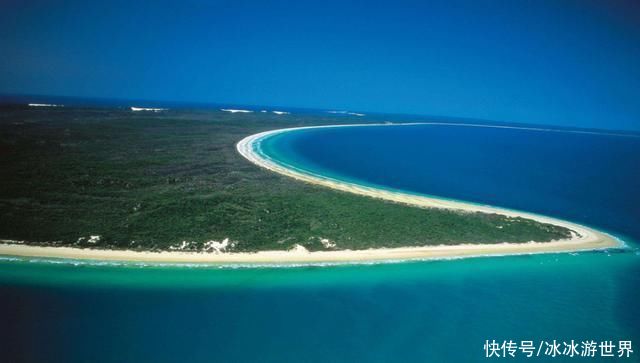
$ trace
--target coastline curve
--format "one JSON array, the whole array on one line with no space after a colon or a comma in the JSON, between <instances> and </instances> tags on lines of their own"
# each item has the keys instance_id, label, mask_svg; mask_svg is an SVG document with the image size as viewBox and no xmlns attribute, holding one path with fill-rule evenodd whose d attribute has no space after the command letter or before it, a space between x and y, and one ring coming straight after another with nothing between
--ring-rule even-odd
<instances>
[{"instance_id":1,"label":"coastline curve","mask_svg":"<svg viewBox=\"0 0 640 363\"><path fill-rule=\"evenodd\" d=\"M497 214L512 217L519 217L564 227L572 231L572 238L547 242L505 243L474 245L464 244L453 246L450 257L477 256L480 249L482 255L523 254L553 252L570 252L613 248L625 246L620 240L613 236L586 226L556 218L528 212L463 201L377 188L307 172L273 159L262 153L260 143L267 138L283 133L307 129L347 127L376 127L426 125L502 128L508 128L541 131L592 133L588 131L558 130L542 128L453 123L422 122L420 123L381 123L310 126L272 130L248 136L238 142L236 146L238 152L248 160L256 165L273 172L305 182L341 191L407 205L415 207L444 209L462 212L476 212ZM439 255L447 246L406 247L406 249L414 249L418 258L428 258ZM372 249L367 251L379 250L389 253L400 248L389 248L385 249Z\"/></svg>"},{"instance_id":2,"label":"coastline curve","mask_svg":"<svg viewBox=\"0 0 640 363\"><path fill-rule=\"evenodd\" d=\"M511 217L520 217L564 227L573 231L572 238L547 242L435 245L416 247L377 248L362 250L307 251L303 248L284 251L234 252L213 253L172 251L153 252L147 251L86 249L71 247L54 247L26 245L19 241L0 240L0 255L33 258L51 258L55 259L139 262L158 264L211 264L257 266L322 265L386 262L398 262L415 260L457 259L461 258L584 251L624 247L622 241L608 234L583 225L543 215L468 202L370 187L306 172L272 159L261 153L260 144L264 139L282 133L305 129L336 127L375 127L417 125L436 125L511 128L545 131L560 131L551 129L481 125L477 124L424 123L364 124L312 126L280 129L262 132L245 137L236 144L237 151L250 162L265 169L300 181L341 191L415 207L447 209L462 212L494 213ZM582 133L584 131L565 131Z\"/></svg>"}]
</instances>

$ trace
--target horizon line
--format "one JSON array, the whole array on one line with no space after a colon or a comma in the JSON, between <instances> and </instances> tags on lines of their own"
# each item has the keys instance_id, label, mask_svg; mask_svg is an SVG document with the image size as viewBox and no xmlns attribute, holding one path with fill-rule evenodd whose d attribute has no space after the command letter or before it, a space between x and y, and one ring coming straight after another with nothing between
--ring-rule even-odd
<instances>
[{"instance_id":1,"label":"horizon line","mask_svg":"<svg viewBox=\"0 0 640 363\"><path fill-rule=\"evenodd\" d=\"M97 103L86 102L68 104L73 107L102 108L154 106L163 106L168 107L173 105L175 109L211 110L222 107L239 106L252 108L257 113L264 109L275 110L292 110L316 112L320 111L330 117L340 117L340 115L329 111L346 111L363 113L365 117L380 117L387 116L429 118L439 120L482 122L486 122L490 124L503 124L539 127L539 126L587 131L595 130L599 131L618 132L640 136L640 130L609 128L602 128L558 125L547 123L533 123L514 121L496 120L463 116L452 116L395 112L387 112L369 111L339 107L331 108L322 108L260 104L226 103L215 101L181 101L171 100L106 97L34 94L0 92L0 105L27 105L31 102L24 100L17 102L4 102L6 98L27 98L31 97L43 99L50 98L56 98L73 100L98 101ZM112 102L110 106L105 102ZM409 119L402 122L411 122ZM145 101L150 104L144 105ZM133 101L139 103L134 105ZM105 101L101 105L100 101Z\"/></svg>"}]
</instances>

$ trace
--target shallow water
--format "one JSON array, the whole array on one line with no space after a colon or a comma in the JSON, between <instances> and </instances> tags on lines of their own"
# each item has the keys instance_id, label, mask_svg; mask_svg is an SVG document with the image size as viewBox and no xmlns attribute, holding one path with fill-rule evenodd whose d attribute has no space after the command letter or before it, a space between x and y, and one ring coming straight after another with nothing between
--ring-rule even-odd
<instances>
[{"instance_id":1,"label":"shallow water","mask_svg":"<svg viewBox=\"0 0 640 363\"><path fill-rule=\"evenodd\" d=\"M640 297L640 253L634 240L640 239L638 219L637 161L640 156L639 139L596 135L541 133L534 136L514 130L504 133L491 129L440 127L410 132L398 126L378 135L379 128L345 129L346 135L328 129L282 135L263 147L287 162L342 178L452 198L465 199L556 216L602 228L624 238L630 248L609 251L500 257L486 257L455 260L347 266L270 268L167 266L28 259L0 259L0 357L9 357L9 361L94 362L152 361L156 362L195 361L294 361L465 362L485 360L484 340L631 340L640 345L640 318L635 309ZM394 155L416 155L417 148L425 148L419 159L398 161ZM589 359L555 357L546 361L580 361ZM625 361L638 361L635 355Z\"/></svg>"},{"instance_id":2,"label":"shallow water","mask_svg":"<svg viewBox=\"0 0 640 363\"><path fill-rule=\"evenodd\" d=\"M635 311L640 281L640 257L633 249L616 253L599 252L463 259L458 260L355 266L233 269L178 267L81 265L18 261L2 261L2 354L31 361L144 361L169 362L185 359L193 361L477 361L484 358L483 344L485 339L539 340L544 339L605 339L638 341L640 321Z\"/></svg>"}]
</instances>

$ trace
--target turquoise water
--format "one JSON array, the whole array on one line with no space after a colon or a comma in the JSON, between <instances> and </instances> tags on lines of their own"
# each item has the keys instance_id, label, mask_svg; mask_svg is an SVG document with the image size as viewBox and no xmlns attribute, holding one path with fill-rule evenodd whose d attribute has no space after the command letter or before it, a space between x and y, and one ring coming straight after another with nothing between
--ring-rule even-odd
<instances>
[{"instance_id":1,"label":"turquoise water","mask_svg":"<svg viewBox=\"0 0 640 363\"><path fill-rule=\"evenodd\" d=\"M426 172L408 174L442 190L410 189L393 178L395 165L383 165L390 179L383 182L370 174L368 183L462 199L466 183L484 186L468 199L479 203L490 199L496 205L545 213L603 228L624 237L630 248L606 251L384 264L316 267L260 268L183 267L48 260L0 259L0 356L12 361L82 362L175 361L210 362L214 361L317 362L361 361L384 362L472 362L485 360L484 340L631 340L640 343L640 317L636 312L640 294L640 253L636 247L638 215L631 202L638 198L636 180L623 178L639 171L626 169L638 155L635 141L612 139L564 137L564 144L552 137L537 138L527 134L494 134L446 130L433 134L412 130L415 144L405 137L406 148L393 149L398 156L418 144L430 151L436 148L425 146L446 138L451 149L440 149L439 154L426 153L417 161ZM393 164L399 159L384 158L373 144L393 145L393 132L385 134L386 141L364 133L362 128L328 138L321 133L305 132L306 143L296 143L301 134L282 135L272 146L285 162L355 180L363 176L353 171L368 168L342 168L352 157L379 156ZM550 150L562 144L562 161L571 160L571 170L561 172L560 186L539 185L538 172L551 177L560 163L549 159ZM486 159L524 175L504 183L525 183L527 192L499 184L504 193L487 192L501 175ZM442 183L429 179L429 171L443 159L464 164L442 169L438 179L467 174L466 182ZM501 148L486 149L485 145L497 143L509 148L511 157L527 157L528 169L499 158ZM566 175L588 164L599 172L587 173L589 181ZM599 361L585 358L519 358L523 361ZM608 146L601 156L588 158L594 144ZM355 139L367 152L341 149ZM474 157L465 157L454 142L461 139ZM321 157L333 154L342 161L332 164ZM468 168L479 163L475 178L469 177ZM398 166L415 170L406 159ZM638 361L636 354L623 361ZM610 205L597 204L608 198ZM591 188L599 183L608 187Z\"/></svg>"},{"instance_id":2,"label":"turquoise water","mask_svg":"<svg viewBox=\"0 0 640 363\"><path fill-rule=\"evenodd\" d=\"M143 361L172 362L183 360L202 362L219 361L478 361L484 358L483 343L485 339L630 339L637 342L640 321L636 309L640 279L640 258L634 250L617 253L595 252L591 253L482 258L446 261L355 266L241 269L74 265L15 261L3 261L0 283L2 293L1 336L2 357L20 357L20 361L99 362Z\"/></svg>"}]
</instances>

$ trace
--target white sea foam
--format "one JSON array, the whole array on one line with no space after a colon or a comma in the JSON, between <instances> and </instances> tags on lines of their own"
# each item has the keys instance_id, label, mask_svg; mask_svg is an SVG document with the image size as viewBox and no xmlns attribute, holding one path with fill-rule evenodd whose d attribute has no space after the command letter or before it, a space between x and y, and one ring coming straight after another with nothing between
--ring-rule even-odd
<instances>
[{"instance_id":1,"label":"white sea foam","mask_svg":"<svg viewBox=\"0 0 640 363\"><path fill-rule=\"evenodd\" d=\"M362 117L360 116L365 116L365 114L361 113L352 112L343 110L339 111L338 111L332 110L334 111L327 111L327 113L336 114L342 114L346 115L357 116Z\"/></svg>"},{"instance_id":2,"label":"white sea foam","mask_svg":"<svg viewBox=\"0 0 640 363\"><path fill-rule=\"evenodd\" d=\"M275 114L279 115L283 115L290 114L290 112L282 111L274 111L276 110L272 111Z\"/></svg>"},{"instance_id":3,"label":"white sea foam","mask_svg":"<svg viewBox=\"0 0 640 363\"><path fill-rule=\"evenodd\" d=\"M137 112L140 111L145 111L158 112L165 111L168 109L166 108L152 108L134 107L130 107L131 111Z\"/></svg>"},{"instance_id":4,"label":"white sea foam","mask_svg":"<svg viewBox=\"0 0 640 363\"><path fill-rule=\"evenodd\" d=\"M221 111L233 113L251 113L254 111L249 110L239 109L220 109Z\"/></svg>"},{"instance_id":5,"label":"white sea foam","mask_svg":"<svg viewBox=\"0 0 640 363\"><path fill-rule=\"evenodd\" d=\"M33 107L64 107L64 105L56 104L47 104L33 103L29 103L28 106Z\"/></svg>"}]
</instances>

